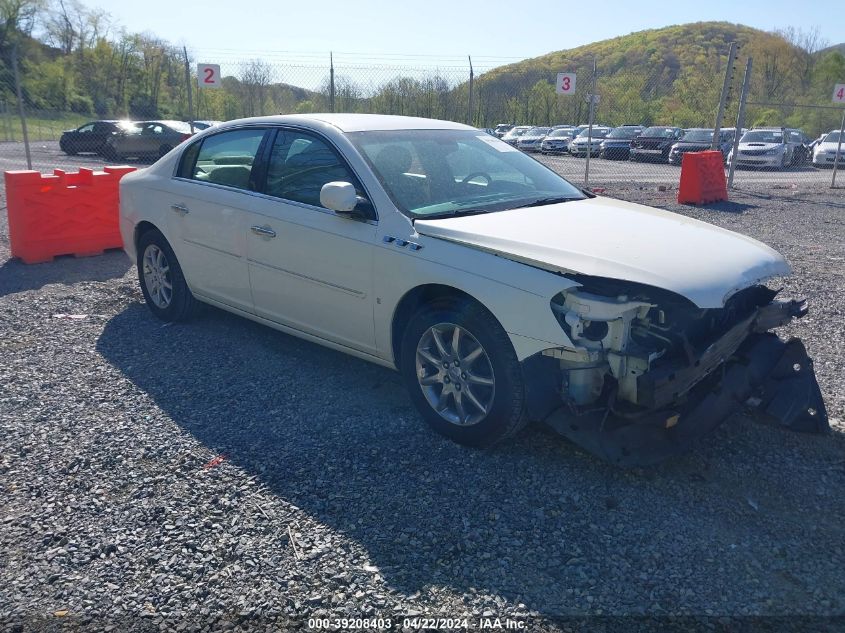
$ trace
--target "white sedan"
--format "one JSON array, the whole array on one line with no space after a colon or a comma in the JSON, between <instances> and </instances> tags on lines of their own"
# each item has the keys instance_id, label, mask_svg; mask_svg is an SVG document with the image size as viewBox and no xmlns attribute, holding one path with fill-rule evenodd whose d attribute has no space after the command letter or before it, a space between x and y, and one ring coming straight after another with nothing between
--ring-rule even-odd
<instances>
[{"instance_id":1,"label":"white sedan","mask_svg":"<svg viewBox=\"0 0 845 633\"><path fill-rule=\"evenodd\" d=\"M833 130L824 136L820 142L814 147L812 162L815 167L832 167L837 160L838 154L838 168L842 168L845 163L845 142L841 143L839 141L840 130Z\"/></svg>"},{"instance_id":2,"label":"white sedan","mask_svg":"<svg viewBox=\"0 0 845 633\"><path fill-rule=\"evenodd\" d=\"M784 342L768 331L806 313L804 301L776 301L765 280L790 273L784 258L761 242L672 213L594 195L582 190L508 144L466 125L416 118L346 113L244 119L220 124L189 139L146 170L127 175L121 182L120 224L126 251L136 261L143 295L152 313L167 321L189 319L201 303L211 304L283 331L400 371L422 416L436 431L466 445L485 446L516 433L529 420L543 420L589 450L618 464L651 463L683 449L747 402L754 402L764 417L795 430L824 432L829 426L810 360L799 340Z\"/></svg>"}]
</instances>

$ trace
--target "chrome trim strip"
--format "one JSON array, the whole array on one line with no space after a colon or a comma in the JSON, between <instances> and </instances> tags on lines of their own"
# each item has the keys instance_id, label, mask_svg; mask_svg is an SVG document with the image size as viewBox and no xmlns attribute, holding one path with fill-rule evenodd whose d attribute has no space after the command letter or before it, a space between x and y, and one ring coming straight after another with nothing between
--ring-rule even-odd
<instances>
[{"instance_id":1,"label":"chrome trim strip","mask_svg":"<svg viewBox=\"0 0 845 633\"><path fill-rule=\"evenodd\" d=\"M366 297L366 293L364 292L342 286L318 279L263 262L251 258L247 258L247 262L251 264L279 272L324 286L331 288L331 289L346 293L362 299Z\"/></svg>"}]
</instances>

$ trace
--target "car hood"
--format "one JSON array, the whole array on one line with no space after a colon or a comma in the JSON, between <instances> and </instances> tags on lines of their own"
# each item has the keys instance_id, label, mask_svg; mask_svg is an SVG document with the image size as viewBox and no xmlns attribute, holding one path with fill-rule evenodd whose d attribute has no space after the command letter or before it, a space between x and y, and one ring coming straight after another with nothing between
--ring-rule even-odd
<instances>
[{"instance_id":1,"label":"car hood","mask_svg":"<svg viewBox=\"0 0 845 633\"><path fill-rule=\"evenodd\" d=\"M710 149L711 143L705 141L701 142L685 141L679 141L673 145L678 148L684 149L703 148Z\"/></svg>"},{"instance_id":2,"label":"car hood","mask_svg":"<svg viewBox=\"0 0 845 633\"><path fill-rule=\"evenodd\" d=\"M554 272L573 273L631 281L669 290L685 297L701 308L722 307L727 298L739 290L776 276L790 274L790 268L782 256L764 244L745 236L674 213L627 202L598 197L591 199L463 217L432 220L415 220L415 228L421 234L459 243Z\"/></svg>"},{"instance_id":3,"label":"car hood","mask_svg":"<svg viewBox=\"0 0 845 633\"><path fill-rule=\"evenodd\" d=\"M822 142L824 143L819 143L816 147L818 150L828 152L826 151L831 151L835 152L838 146L838 142ZM842 144L842 152L845 153L845 141Z\"/></svg>"}]
</instances>

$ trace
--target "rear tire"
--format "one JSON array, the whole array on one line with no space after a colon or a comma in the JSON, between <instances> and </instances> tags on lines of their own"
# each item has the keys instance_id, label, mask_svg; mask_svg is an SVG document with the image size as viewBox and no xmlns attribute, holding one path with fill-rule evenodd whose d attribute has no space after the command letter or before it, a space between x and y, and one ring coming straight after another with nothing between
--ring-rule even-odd
<instances>
[{"instance_id":1,"label":"rear tire","mask_svg":"<svg viewBox=\"0 0 845 633\"><path fill-rule=\"evenodd\" d=\"M475 447L486 447L515 434L526 425L524 386L521 367L507 334L495 318L479 304L469 301L448 300L425 305L411 318L405 330L401 344L400 369L412 400L428 424L438 433L460 444ZM460 330L459 338L454 338L455 329Z\"/></svg>"},{"instance_id":2,"label":"rear tire","mask_svg":"<svg viewBox=\"0 0 845 633\"><path fill-rule=\"evenodd\" d=\"M163 235L157 230L151 229L141 235L138 241L137 252L137 266L140 286L146 303L153 314L163 321L172 322L187 321L198 313L200 305L188 288L180 265L171 247Z\"/></svg>"}]
</instances>

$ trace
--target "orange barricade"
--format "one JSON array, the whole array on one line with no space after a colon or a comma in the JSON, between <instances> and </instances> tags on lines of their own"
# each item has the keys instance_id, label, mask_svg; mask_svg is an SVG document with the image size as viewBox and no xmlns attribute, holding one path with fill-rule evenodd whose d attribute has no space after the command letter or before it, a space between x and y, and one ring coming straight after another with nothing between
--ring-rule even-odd
<instances>
[{"instance_id":1,"label":"orange barricade","mask_svg":"<svg viewBox=\"0 0 845 633\"><path fill-rule=\"evenodd\" d=\"M699 152L688 152L683 154L678 195L678 203L685 204L702 204L719 201L728 200L728 196L724 168L723 156L720 151L710 150Z\"/></svg>"},{"instance_id":2,"label":"orange barricade","mask_svg":"<svg viewBox=\"0 0 845 633\"><path fill-rule=\"evenodd\" d=\"M52 175L43 175L36 171L6 171L5 176L11 255L28 264L49 261L57 255L71 254L78 256L100 254L106 249L122 247L118 218L119 196L118 183L124 174L135 171L135 167L123 166L114 167L106 166L102 172L83 168L77 173L69 173L56 169Z\"/></svg>"}]
</instances>

